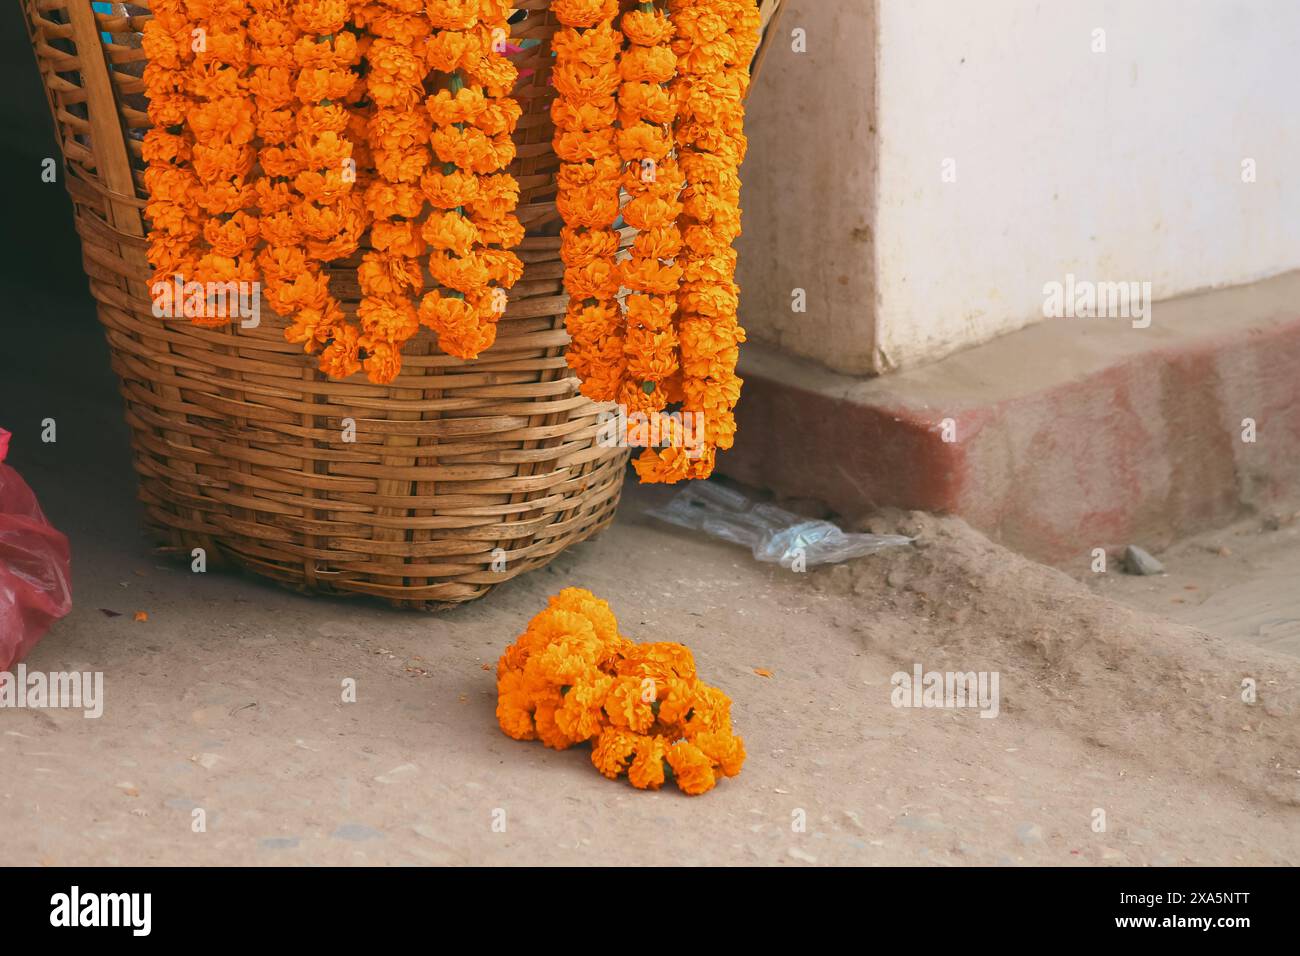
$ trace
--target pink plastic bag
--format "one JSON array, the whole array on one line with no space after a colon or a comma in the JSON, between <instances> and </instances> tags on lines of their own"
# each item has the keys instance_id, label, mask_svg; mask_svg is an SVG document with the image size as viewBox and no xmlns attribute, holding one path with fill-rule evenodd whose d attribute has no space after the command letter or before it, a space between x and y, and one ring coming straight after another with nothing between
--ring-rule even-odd
<instances>
[{"instance_id":1,"label":"pink plastic bag","mask_svg":"<svg viewBox=\"0 0 1300 956\"><path fill-rule=\"evenodd\" d=\"M69 544L65 536L51 526L44 516L32 491L14 469L2 463L8 448L9 433L0 428L0 671L8 670L26 655L54 622L67 614L71 608Z\"/></svg>"}]
</instances>

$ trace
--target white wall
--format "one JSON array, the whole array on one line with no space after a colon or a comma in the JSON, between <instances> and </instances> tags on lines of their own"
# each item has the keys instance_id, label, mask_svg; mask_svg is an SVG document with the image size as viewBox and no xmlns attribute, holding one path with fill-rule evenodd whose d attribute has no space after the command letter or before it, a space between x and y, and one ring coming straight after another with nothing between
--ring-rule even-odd
<instances>
[{"instance_id":1,"label":"white wall","mask_svg":"<svg viewBox=\"0 0 1300 956\"><path fill-rule=\"evenodd\" d=\"M830 355L842 370L869 370L872 366L872 205L874 197L874 132L869 114L874 93L873 0L783 0L783 11L747 103L746 130L751 145L742 170L743 234L739 241L738 280L742 288L741 317L750 334L792 352L825 361ZM806 290L807 313L791 312L793 289ZM791 35L795 29L804 31L801 44Z\"/></svg>"},{"instance_id":2,"label":"white wall","mask_svg":"<svg viewBox=\"0 0 1300 956\"><path fill-rule=\"evenodd\" d=\"M1150 281L1156 299L1207 287L1247 282L1300 266L1300 1L1282 0L876 0L877 77L874 316L861 314L860 337L873 341L878 368L914 365L1042 319L1043 284L1069 274L1097 281ZM1242 183L1242 159L1255 159L1257 182ZM943 159L956 160L956 182L941 181ZM1095 28L1105 30L1105 53L1092 52ZM846 108L841 103L823 105L823 121ZM823 355L826 363L852 372L831 355ZM866 6L871 0L828 0Z\"/></svg>"}]
</instances>

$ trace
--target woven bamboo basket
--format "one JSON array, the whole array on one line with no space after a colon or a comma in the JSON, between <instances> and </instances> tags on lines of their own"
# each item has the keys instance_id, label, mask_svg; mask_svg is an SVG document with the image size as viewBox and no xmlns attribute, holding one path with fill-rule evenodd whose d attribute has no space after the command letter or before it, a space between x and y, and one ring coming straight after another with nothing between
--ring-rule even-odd
<instances>
[{"instance_id":1,"label":"woven bamboo basket","mask_svg":"<svg viewBox=\"0 0 1300 956\"><path fill-rule=\"evenodd\" d=\"M401 606L435 608L472 600L517 575L543 566L568 546L591 536L612 521L619 499L628 452L596 443L598 407L582 396L564 357L566 341L554 178L558 164L551 147L550 38L557 26L545 0L517 0L513 41L537 41L515 59L523 77L515 91L524 113L517 132L518 156L510 170L520 182L525 272L512 292L494 345L476 360L462 361L437 351L436 338L425 329L405 347L403 373L388 386L373 385L360 375L331 381L283 335L284 321L264 313L259 327L208 329L153 315L146 258L141 137L149 125L143 93L141 34L149 3L93 3L89 0L23 0L30 34L56 125L85 268L120 382L147 521L165 547L186 554L202 547L210 565L230 563L304 591L375 596ZM348 310L359 298L354 259L331 270L333 289ZM769 21L779 3L762 0Z\"/></svg>"}]
</instances>

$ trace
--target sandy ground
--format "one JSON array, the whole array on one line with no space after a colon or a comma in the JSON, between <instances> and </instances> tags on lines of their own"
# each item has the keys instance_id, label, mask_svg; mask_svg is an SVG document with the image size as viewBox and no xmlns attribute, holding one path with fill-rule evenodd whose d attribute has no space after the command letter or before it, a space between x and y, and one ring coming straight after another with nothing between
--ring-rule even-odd
<instances>
[{"instance_id":1,"label":"sandy ground","mask_svg":"<svg viewBox=\"0 0 1300 956\"><path fill-rule=\"evenodd\" d=\"M871 527L917 534L916 546L802 574L756 563L746 550L661 525L642 513L666 491L631 488L614 527L537 573L508 584L479 603L439 615L397 612L368 602L311 599L236 574L197 574L156 556L140 532L124 427L101 339L93 324L68 322L53 334L10 339L23 360L0 377L0 415L17 436L12 457L74 544L76 607L28 658L31 669L103 671L106 703L99 720L62 710L0 710L0 864L645 863L774 864L1297 864L1300 856L1300 657L1168 618L1191 608L1185 583L1243 585L1279 560L1241 545L1227 558L1196 544L1166 556L1168 579L1076 579L1005 552L956 520L904 514L876 516ZM706 678L729 692L750 756L743 773L701 798L638 791L598 776L581 750L559 753L507 739L495 726L492 662L552 593L569 584L588 587L610 600L628 636L689 643ZM891 674L923 670L998 672L999 716L983 720L975 709L893 707ZM6 289L15 315L48 316L52 305ZM57 417L59 442L42 446L35 437L43 417ZM357 702L342 701L344 679L356 680ZM1258 689L1254 704L1241 699L1245 679ZM1255 543L1292 534L1281 526ZM198 808L207 828L193 832Z\"/></svg>"},{"instance_id":2,"label":"sandy ground","mask_svg":"<svg viewBox=\"0 0 1300 956\"><path fill-rule=\"evenodd\" d=\"M1094 574L1089 570L1074 569L1074 576L1099 593L1125 604L1163 616L1225 638L1300 657L1300 510L1280 507L1268 513L1250 517L1226 528L1210 531L1181 542L1157 556L1166 567L1165 575L1135 576L1114 573Z\"/></svg>"},{"instance_id":3,"label":"sandy ground","mask_svg":"<svg viewBox=\"0 0 1300 956\"><path fill-rule=\"evenodd\" d=\"M4 863L594 863L1279 864L1300 862L1300 723L1296 719L1300 661L1217 639L1119 606L1053 571L1002 552L957 521L900 515L922 546L804 575L756 564L743 549L690 537L640 515L650 493L631 494L614 529L474 606L436 616L396 612L367 603L312 600L237 575L196 575L151 557L115 490L106 488L77 530L79 607L31 655L29 667L104 671L106 709L98 721L65 711L10 711L1 715L0 845ZM550 593L572 583L608 596L630 636L689 642L705 675L730 693L751 756L743 773L702 798L640 792L597 776L582 751L556 752L506 739L494 725L492 660ZM984 720L974 710L894 708L889 676L919 662L926 669L1000 672L1000 714ZM1236 688L1247 674L1259 682L1259 701L1244 705ZM341 701L341 681L357 680L357 703ZM206 812L206 832L191 832L195 807Z\"/></svg>"}]
</instances>

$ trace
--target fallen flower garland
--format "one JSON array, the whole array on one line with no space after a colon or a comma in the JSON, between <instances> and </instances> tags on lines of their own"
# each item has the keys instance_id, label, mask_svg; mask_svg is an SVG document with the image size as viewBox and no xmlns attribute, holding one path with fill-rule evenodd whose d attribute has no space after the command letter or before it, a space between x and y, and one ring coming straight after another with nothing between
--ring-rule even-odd
<instances>
[{"instance_id":1,"label":"fallen flower garland","mask_svg":"<svg viewBox=\"0 0 1300 956\"><path fill-rule=\"evenodd\" d=\"M732 733L729 697L698 679L692 653L679 643L634 643L619 634L617 622L608 604L585 589L567 588L551 598L547 608L532 619L524 633L503 654L497 666L498 721L503 731L516 740L538 740L559 751L590 740L594 766L612 780L626 773L631 784L642 789L659 789L670 775L686 794L698 795L714 787L719 777L738 775L745 759L743 740Z\"/></svg>"}]
</instances>

